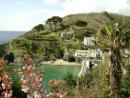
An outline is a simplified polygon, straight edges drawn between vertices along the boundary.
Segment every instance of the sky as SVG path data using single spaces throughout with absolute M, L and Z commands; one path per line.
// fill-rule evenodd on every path
M 96 12 L 100 12 L 104 11 L 116 13 L 130 16 L 130 0 L 0 0 L 0 31 L 27 31 L 31 29 L 35 26 L 39 24 L 44 24 L 47 19 L 53 16 L 58 16 L 62 17 L 69 14 L 82 13 Z

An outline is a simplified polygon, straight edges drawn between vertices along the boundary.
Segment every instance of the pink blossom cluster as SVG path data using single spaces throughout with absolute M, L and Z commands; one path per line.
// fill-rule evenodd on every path
M 21 68 L 15 69 L 15 71 L 19 76 L 21 80 L 21 85 L 22 91 L 28 94 L 28 96 L 27 94 L 28 98 L 42 98 L 40 97 L 45 96 L 46 91 L 47 90 L 43 89 L 42 82 L 43 75 L 44 73 L 42 69 L 40 69 L 36 74 L 35 70 L 35 66 L 32 64 L 31 64 L 27 66 L 23 66 L 23 68 Z
M 46 95 L 47 91 L 43 88 L 42 84 L 42 80 L 43 76 L 44 73 L 42 69 L 39 69 L 38 72 L 36 72 L 35 67 L 35 66 L 36 65 L 32 64 L 32 60 L 30 55 L 27 53 L 25 53 L 23 59 L 23 64 L 22 68 L 17 68 L 13 70 L 19 75 L 21 83 L 21 88 L 24 93 L 27 93 L 27 98 L 41 98 Z
M 0 75 L 0 98 L 12 98 L 12 88 L 11 90 L 12 86 L 12 82 L 13 83 L 11 78 L 9 78 L 9 77 L 5 72 L 1 72 Z
M 7 74 L 7 73 L 1 71 L 6 64 L 6 61 L 2 58 L 0 58 L 0 98 L 11 98 L 12 96 L 12 92 L 11 87 L 12 89 L 12 82 L 13 84 L 11 77 L 10 79 L 8 75 Z

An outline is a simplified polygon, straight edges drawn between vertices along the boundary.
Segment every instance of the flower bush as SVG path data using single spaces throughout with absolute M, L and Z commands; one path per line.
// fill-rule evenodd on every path
M 0 58 L 0 98 L 12 98 L 12 88 L 11 90 L 12 86 L 12 82 L 13 84 L 11 77 L 10 79 L 6 72 L 4 72 L 2 71 L 3 67 L 7 64 L 6 63 L 3 58 Z
M 35 66 L 36 65 L 32 64 L 32 60 L 30 55 L 26 53 L 23 58 L 23 67 L 21 68 L 17 68 L 13 70 L 19 75 L 19 77 L 21 82 L 20 85 L 21 83 L 21 88 L 23 92 L 27 94 L 27 98 L 41 98 L 45 96 L 46 96 L 47 92 L 43 87 L 42 85 L 42 81 L 43 75 L 44 73 L 42 69 L 40 69 L 36 72 Z
M 52 92 L 49 94 L 48 95 L 49 98 L 51 97 L 52 98 L 66 98 L 66 97 L 68 93 L 66 89 L 64 88 L 65 82 L 66 81 L 60 80 L 50 80 L 49 83 L 49 87 L 50 87 Z
M 34 65 L 30 55 L 27 53 L 25 53 L 23 57 L 23 63 L 22 67 L 15 67 L 11 69 L 12 68 L 5 67 L 6 65 L 6 61 L 2 58 L 0 58 L 0 91 L 0 98 L 9 98 L 16 97 L 16 92 L 18 92 L 18 94 L 21 94 L 20 98 L 22 98 L 23 95 L 24 97 L 25 98 L 66 98 L 67 92 L 67 91 L 62 88 L 61 85 L 65 83 L 63 80 L 50 80 L 49 83 L 50 88 L 54 90 L 53 91 L 49 93 L 48 92 L 43 86 L 42 84 L 43 74 L 44 76 L 44 71 L 41 69 L 37 67 L 36 69 Z M 17 76 L 19 77 L 14 77 Z M 8 72 L 5 72 L 6 71 Z M 19 91 L 16 91 L 17 90 Z

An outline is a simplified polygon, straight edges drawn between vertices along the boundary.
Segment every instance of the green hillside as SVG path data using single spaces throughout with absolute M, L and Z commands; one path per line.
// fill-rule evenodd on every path
M 96 34 L 97 30 L 101 29 L 105 24 L 112 22 L 116 22 L 120 20 L 121 18 L 125 18 L 124 19 L 127 24 L 130 20 L 130 17 L 106 12 L 104 12 L 100 13 L 90 13 L 74 14 L 68 15 L 62 18 L 55 16 L 48 19 L 44 25 L 42 24 L 40 24 L 36 26 L 31 30 L 26 33 L 25 35 L 13 40 L 10 44 L 10 52 L 14 52 L 14 53 L 16 57 L 23 56 L 21 55 L 25 52 L 30 52 L 34 58 L 41 58 L 47 60 L 53 60 L 57 58 L 62 58 L 69 61 L 73 59 L 75 51 L 78 49 L 86 49 L 87 47 L 83 45 L 83 40 L 84 36 L 93 36 Z

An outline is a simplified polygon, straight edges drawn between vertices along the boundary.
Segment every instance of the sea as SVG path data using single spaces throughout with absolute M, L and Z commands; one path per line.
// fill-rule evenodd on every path
M 3 44 L 8 42 L 26 33 L 26 31 L 0 31 L 0 44 Z

